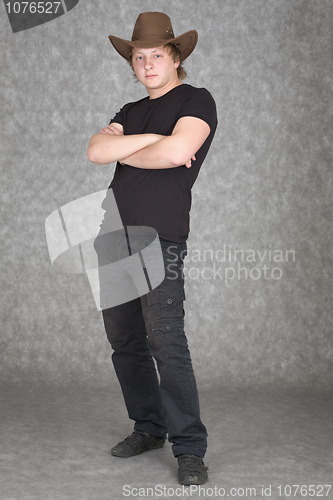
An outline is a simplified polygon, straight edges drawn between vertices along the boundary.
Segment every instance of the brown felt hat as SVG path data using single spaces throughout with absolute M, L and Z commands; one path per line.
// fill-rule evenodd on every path
M 198 35 L 196 30 L 189 31 L 175 38 L 170 17 L 163 13 L 157 12 L 147 12 L 139 14 L 134 27 L 131 42 L 111 35 L 108 38 L 118 53 L 128 61 L 130 58 L 130 52 L 132 47 L 150 48 L 155 47 L 159 47 L 169 43 L 176 45 L 180 52 L 180 62 L 184 61 L 193 51 L 197 43 Z

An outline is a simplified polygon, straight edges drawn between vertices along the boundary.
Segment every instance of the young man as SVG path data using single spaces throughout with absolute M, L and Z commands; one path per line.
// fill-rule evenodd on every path
M 191 206 L 191 190 L 212 141 L 217 124 L 216 109 L 213 98 L 206 89 L 199 89 L 182 83 L 184 71 L 181 65 L 194 49 L 197 42 L 197 33 L 194 29 L 175 38 L 169 17 L 163 13 L 150 12 L 140 14 L 136 22 L 131 42 L 110 35 L 110 40 L 117 52 L 130 63 L 138 80 L 147 88 L 148 96 L 138 101 L 127 104 L 114 116 L 109 125 L 91 138 L 88 151 L 90 161 L 102 165 L 118 161 L 111 185 L 124 227 L 129 226 L 149 226 L 158 232 L 164 260 L 165 278 L 161 284 L 147 294 L 123 304 L 103 310 L 103 318 L 108 339 L 113 349 L 112 359 L 121 387 L 130 419 L 134 420 L 134 432 L 110 450 L 113 456 L 128 457 L 163 446 L 167 435 L 171 443 L 174 456 L 178 458 L 178 477 L 181 485 L 202 484 L 209 478 L 203 459 L 207 445 L 207 431 L 200 418 L 198 394 L 186 337 L 184 331 L 184 277 L 182 271 L 189 228 L 189 214 Z M 160 378 L 159 382 L 152 356 L 156 361 Z

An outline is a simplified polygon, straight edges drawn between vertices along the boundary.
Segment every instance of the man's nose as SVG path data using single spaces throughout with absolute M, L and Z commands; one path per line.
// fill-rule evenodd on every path
M 147 58 L 146 60 L 145 67 L 147 69 L 149 69 L 153 67 L 153 62 L 151 58 Z

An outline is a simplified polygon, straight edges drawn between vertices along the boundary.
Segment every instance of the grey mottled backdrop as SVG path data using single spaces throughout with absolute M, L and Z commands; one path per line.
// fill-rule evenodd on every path
M 176 36 L 192 28 L 199 32 L 199 45 L 186 63 L 189 84 L 207 87 L 216 99 L 219 121 L 217 135 L 194 188 L 186 290 L 187 294 L 186 327 L 199 386 L 261 387 L 267 384 L 297 388 L 326 389 L 332 387 L 332 111 L 333 107 L 332 42 L 333 3 L 329 0 L 232 0 L 178 1 L 142 0 L 81 2 L 64 16 L 36 28 L 13 34 L 2 3 L 0 24 L 1 68 L 1 353 L 1 379 L 6 382 L 61 385 L 83 383 L 90 387 L 116 382 L 109 361 L 110 349 L 85 275 L 55 274 L 51 268 L 44 232 L 44 219 L 57 208 L 72 200 L 107 187 L 115 166 L 96 166 L 87 161 L 86 150 L 90 136 L 99 131 L 125 102 L 145 96 L 144 88 L 133 82 L 129 67 L 114 50 L 106 37 L 110 34 L 130 38 L 138 12 L 160 10 L 171 16 Z

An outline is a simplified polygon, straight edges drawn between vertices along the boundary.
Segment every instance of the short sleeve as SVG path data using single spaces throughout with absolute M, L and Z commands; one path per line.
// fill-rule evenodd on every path
M 115 115 L 111 120 L 109 123 L 110 125 L 113 121 L 114 122 L 118 123 L 124 126 L 124 117 L 123 108 L 121 108 Z
M 199 118 L 206 122 L 210 126 L 211 132 L 215 131 L 217 124 L 217 113 L 215 101 L 209 91 L 203 88 L 195 89 L 195 92 L 191 93 L 187 98 L 182 107 L 179 114 L 178 113 L 177 119 L 188 116 Z

